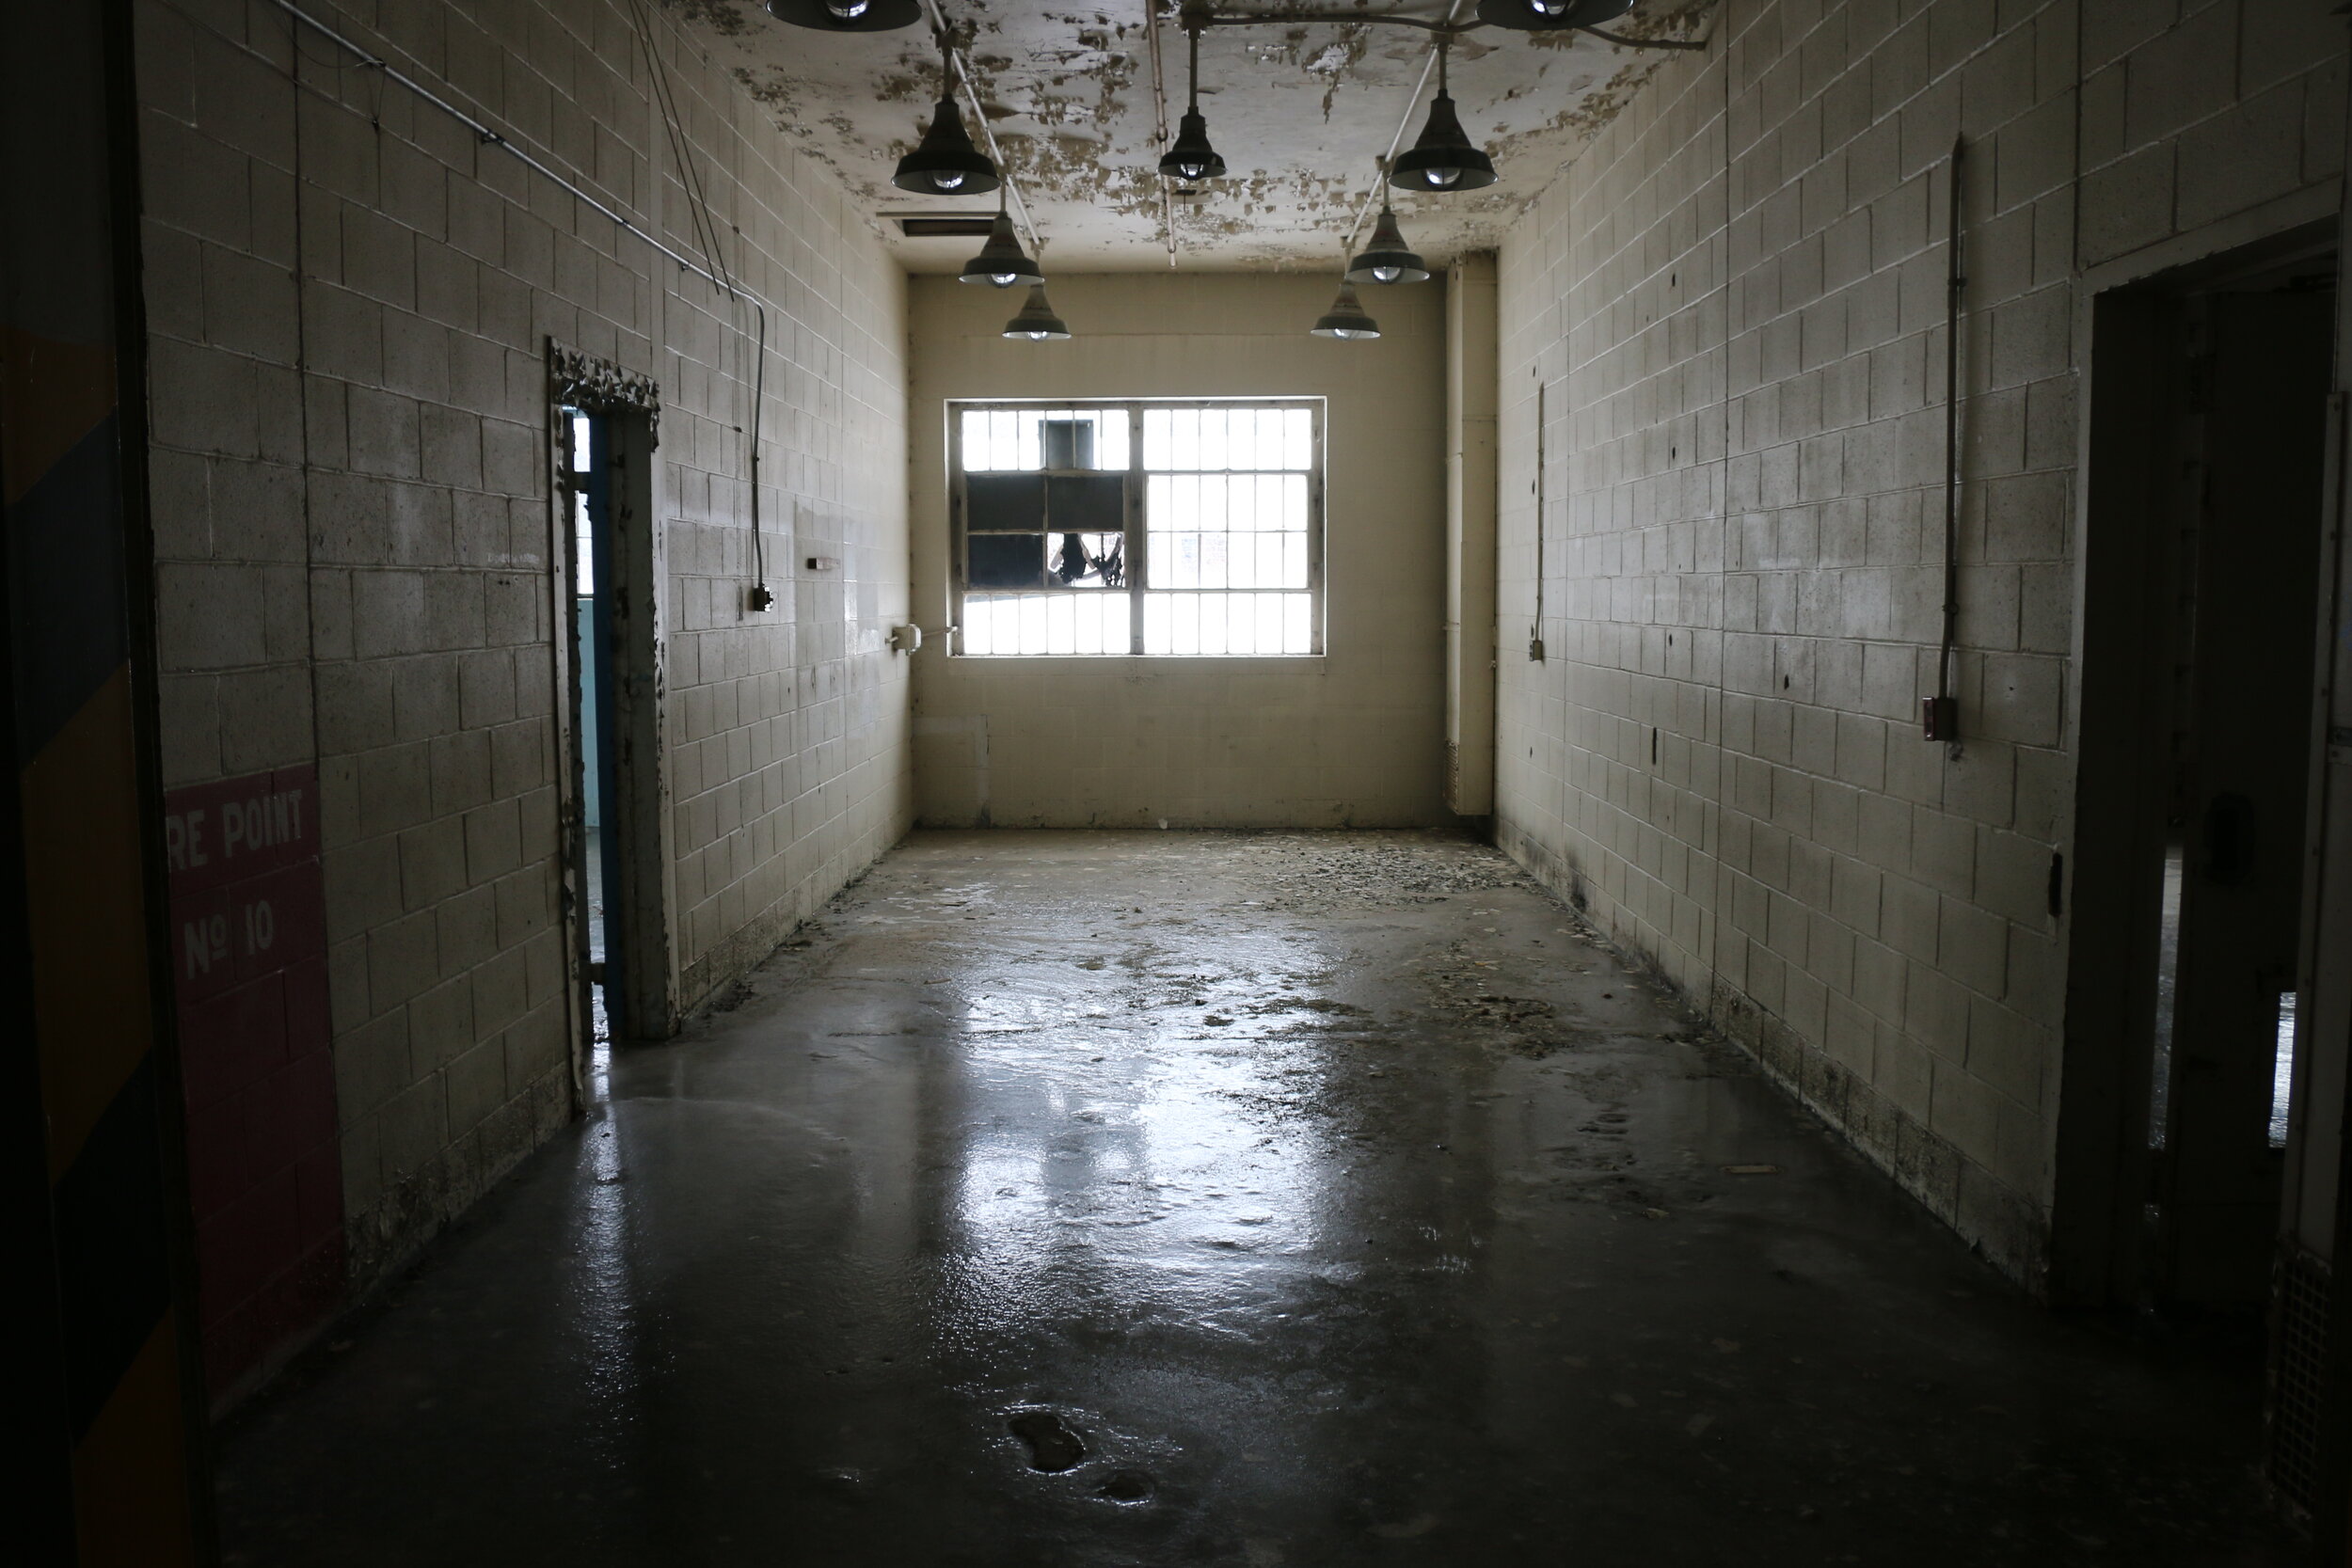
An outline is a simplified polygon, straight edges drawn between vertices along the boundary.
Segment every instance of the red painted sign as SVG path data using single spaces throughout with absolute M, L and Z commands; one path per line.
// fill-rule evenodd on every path
M 196 1215 L 201 1322 L 208 1379 L 215 1393 L 325 1316 L 340 1298 L 342 1275 L 342 1185 L 326 964 L 326 929 L 315 770 L 304 767 L 173 791 L 167 799 L 166 835 L 178 1021 L 186 1100 L 191 1194 Z

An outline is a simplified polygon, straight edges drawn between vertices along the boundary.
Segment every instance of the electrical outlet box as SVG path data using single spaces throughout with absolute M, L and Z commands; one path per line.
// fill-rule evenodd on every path
M 1528 657 L 1531 661 L 1542 661 L 1547 657 L 1544 641 L 1540 638 L 1531 638 L 1528 646 Z
M 1922 700 L 1924 738 L 1930 741 L 1950 742 L 1959 739 L 1957 698 L 1930 696 Z
M 747 593 L 747 609 L 755 612 L 763 612 L 771 610 L 774 602 L 774 593 L 763 582 L 753 584 Z
M 836 558 L 818 556 L 805 557 L 805 569 L 811 572 L 830 572 L 837 569 L 840 563 Z

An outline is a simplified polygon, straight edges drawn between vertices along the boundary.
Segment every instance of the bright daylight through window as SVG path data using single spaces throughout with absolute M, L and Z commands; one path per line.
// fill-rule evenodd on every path
M 954 512 L 961 653 L 971 656 L 1305 656 L 1322 652 L 1321 400 L 1258 400 L 1212 403 L 1129 402 L 1062 407 L 1011 404 L 951 404 L 949 473 Z

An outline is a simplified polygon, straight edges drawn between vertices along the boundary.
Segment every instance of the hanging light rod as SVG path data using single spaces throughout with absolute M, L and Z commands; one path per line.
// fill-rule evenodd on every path
M 918 195 L 982 194 L 999 188 L 997 164 L 978 151 L 963 124 L 955 90 L 957 75 L 953 36 L 943 31 L 938 38 L 942 57 L 942 84 L 934 118 L 916 147 L 898 161 L 892 179 L 893 185 Z
M 1180 14 L 1180 24 L 1188 38 L 1188 100 L 1176 140 L 1168 147 L 1156 168 L 1161 175 L 1190 183 L 1224 177 L 1228 166 L 1209 141 L 1205 120 L 1199 104 L 1199 41 L 1210 10 L 1200 0 L 1188 0 Z
M 919 0 L 932 32 L 942 40 L 956 78 L 960 80 L 991 159 L 1010 198 L 1010 205 L 1021 229 L 1025 231 L 1033 253 L 1041 253 L 1043 245 L 1019 184 L 1010 176 L 1010 171 L 984 109 L 975 76 L 954 43 L 955 37 L 937 0 Z

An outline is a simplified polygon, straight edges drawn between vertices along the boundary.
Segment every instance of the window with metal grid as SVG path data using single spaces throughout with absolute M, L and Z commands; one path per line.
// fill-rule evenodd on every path
M 1140 400 L 1054 405 L 1039 403 L 956 403 L 949 405 L 949 470 L 958 607 L 956 653 L 976 657 L 1299 657 L 1322 653 L 1322 402 L 1318 398 L 1205 401 Z

